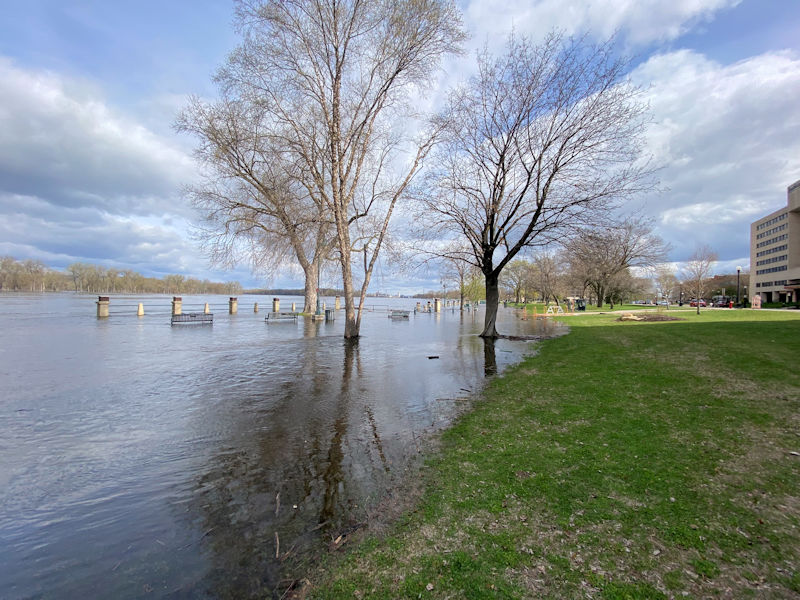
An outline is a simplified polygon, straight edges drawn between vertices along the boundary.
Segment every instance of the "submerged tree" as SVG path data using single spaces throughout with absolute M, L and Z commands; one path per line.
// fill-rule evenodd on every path
M 204 221 L 201 234 L 213 261 L 224 266 L 247 259 L 257 271 L 273 273 L 294 259 L 304 273 L 305 287 L 304 313 L 315 310 L 320 264 L 331 248 L 332 224 L 321 201 L 308 193 L 303 184 L 303 172 L 293 156 L 285 152 L 281 140 L 270 131 L 272 117 L 260 105 L 241 98 L 226 97 L 215 103 L 206 103 L 194 98 L 179 116 L 175 127 L 180 131 L 193 134 L 200 140 L 194 155 L 205 168 L 202 183 L 189 187 L 188 194 L 196 208 L 201 210 Z
M 435 221 L 429 229 L 439 235 L 464 236 L 470 245 L 472 263 L 480 269 L 485 279 L 487 307 L 482 337 L 497 337 L 496 322 L 500 275 L 508 263 L 524 248 L 548 243 L 569 229 L 588 223 L 602 210 L 650 186 L 651 169 L 641 158 L 646 112 L 639 89 L 624 79 L 627 64 L 613 55 L 613 40 L 599 45 L 551 34 L 540 46 L 512 35 L 504 55 L 495 57 L 484 51 L 478 58 L 478 74 L 450 95 L 448 105 L 438 119 L 446 134 L 435 158 L 426 193 L 421 194 L 427 215 Z
M 217 77 L 226 91 L 269 112 L 269 129 L 279 148 L 293 157 L 308 197 L 324 206 L 335 238 L 335 255 L 341 266 L 345 306 L 345 338 L 359 337 L 361 310 L 356 316 L 354 262 L 364 266 L 360 290 L 361 307 L 394 209 L 430 149 L 436 130 L 424 133 L 411 147 L 395 124 L 407 113 L 404 94 L 428 81 L 443 54 L 456 51 L 464 37 L 459 10 L 452 0 L 241 0 L 237 6 L 237 21 L 244 39 Z M 399 174 L 391 176 L 389 166 L 404 163 Z M 397 150 L 410 147 L 403 161 Z

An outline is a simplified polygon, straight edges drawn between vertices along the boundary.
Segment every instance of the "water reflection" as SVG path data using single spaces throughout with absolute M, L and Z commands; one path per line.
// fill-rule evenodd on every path
M 77 299 L 57 297 L 57 308 L 32 307 L 38 318 L 6 320 L 6 334 L 18 342 L 14 352 L 3 352 L 5 367 L 11 375 L 36 368 L 37 387 L 16 375 L 0 380 L 0 395 L 7 403 L 0 415 L 0 482 L 0 538 L 0 586 L 6 597 L 176 597 L 239 598 L 279 596 L 310 556 L 365 520 L 366 508 L 387 493 L 417 457 L 417 440 L 427 432 L 449 425 L 467 395 L 478 390 L 485 374 L 494 374 L 516 360 L 529 346 L 514 340 L 485 341 L 478 337 L 481 322 L 474 313 L 419 314 L 406 321 L 395 321 L 378 311 L 365 313 L 361 340 L 347 343 L 342 337 L 343 320 L 321 323 L 309 320 L 265 325 L 263 317 L 221 315 L 210 328 L 170 328 L 166 317 L 100 321 L 91 318 L 59 319 L 65 311 L 82 315 Z M 506 330 L 532 333 L 532 323 L 504 322 Z
M 498 371 L 497 367 L 496 348 L 496 340 L 491 338 L 482 338 L 484 347 L 484 374 L 488 377 L 496 375 Z

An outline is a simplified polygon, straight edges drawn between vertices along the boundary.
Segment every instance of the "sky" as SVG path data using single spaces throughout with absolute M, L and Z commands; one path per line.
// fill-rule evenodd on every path
M 233 26 L 233 4 L 225 0 L 3 0 L 0 24 L 0 256 L 39 260 L 56 269 L 81 261 L 158 276 L 173 273 L 216 281 L 239 281 L 246 287 L 301 287 L 300 274 L 287 271 L 269 279 L 253 274 L 245 263 L 227 271 L 211 267 L 192 232 L 197 219 L 182 190 L 200 175 L 192 156 L 194 139 L 174 132 L 173 122 L 191 94 L 210 99 L 217 94 L 211 77 L 239 41 Z M 541 40 L 552 28 L 601 40 L 616 32 L 624 52 L 634 58 L 629 78 L 645 90 L 652 117 L 645 144 L 659 168 L 660 191 L 633 201 L 630 206 L 653 218 L 656 233 L 671 245 L 669 260 L 679 266 L 701 244 L 708 244 L 719 255 L 718 274 L 749 268 L 749 223 L 786 205 L 786 188 L 800 177 L 800 0 L 463 0 L 460 4 L 470 36 L 464 56 L 444 61 L 440 87 L 427 90 L 429 104 L 435 104 L 446 84 L 461 80 L 472 71 L 477 48 L 501 49 L 509 31 Z M 409 293 L 438 288 L 440 279 L 435 272 L 398 275 L 382 267 L 375 275 L 370 291 Z

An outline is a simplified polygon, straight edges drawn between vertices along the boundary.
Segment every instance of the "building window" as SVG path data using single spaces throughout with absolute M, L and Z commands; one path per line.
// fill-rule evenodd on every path
M 782 271 L 786 271 L 788 266 L 784 265 L 782 266 L 774 267 L 766 269 L 758 270 L 756 272 L 757 275 L 765 274 L 775 272 Z
M 758 252 L 756 256 L 758 257 L 789 249 L 787 244 L 782 244 L 784 245 L 774 247 L 764 251 Z
M 788 239 L 788 234 L 784 234 L 771 239 L 761 242 L 756 245 L 757 249 L 774 243 Z
M 788 255 L 782 255 L 770 258 L 759 261 L 755 264 L 758 266 L 775 263 L 776 262 L 781 262 L 787 260 Z
M 785 230 L 787 228 L 787 224 L 783 224 L 763 232 L 757 235 L 757 239 L 761 239 L 776 232 Z
M 760 230 L 771 225 L 787 218 L 788 213 L 783 213 L 776 217 L 758 225 L 756 230 Z

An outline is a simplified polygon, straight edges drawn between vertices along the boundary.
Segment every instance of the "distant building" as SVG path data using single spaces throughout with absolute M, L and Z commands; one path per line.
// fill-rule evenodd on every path
M 759 293 L 763 302 L 797 302 L 800 298 L 800 180 L 787 187 L 787 206 L 767 215 L 751 224 L 750 243 L 750 282 L 748 295 L 750 298 Z

